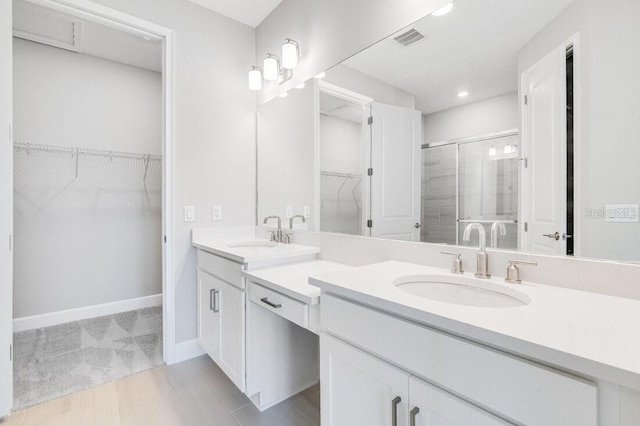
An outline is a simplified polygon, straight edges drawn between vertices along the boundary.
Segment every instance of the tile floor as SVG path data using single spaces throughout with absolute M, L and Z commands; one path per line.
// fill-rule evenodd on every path
M 152 425 L 267 426 L 316 426 L 320 424 L 320 397 L 319 386 L 313 387 L 261 413 L 249 401 L 233 384 L 209 357 L 203 356 L 176 365 L 159 367 L 20 411 L 0 421 L 1 426 L 16 425 Z

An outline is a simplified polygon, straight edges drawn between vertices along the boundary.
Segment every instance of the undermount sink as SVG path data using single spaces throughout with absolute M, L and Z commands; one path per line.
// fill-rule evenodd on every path
M 458 276 L 430 275 L 412 276 L 402 277 L 394 281 L 398 289 L 416 296 L 445 303 L 468 306 L 492 308 L 508 308 L 524 306 L 530 303 L 531 299 L 525 294 L 517 290 L 493 282 L 470 277 Z
M 227 246 L 230 248 L 272 248 L 277 246 L 277 244 L 273 242 L 261 241 L 251 241 L 247 242 L 242 242 L 230 244 Z

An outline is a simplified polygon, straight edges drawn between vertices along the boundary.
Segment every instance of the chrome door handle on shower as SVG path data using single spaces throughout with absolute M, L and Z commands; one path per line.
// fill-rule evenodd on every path
M 543 234 L 543 236 L 548 238 L 555 239 L 557 242 L 560 238 L 560 236 L 559 232 L 555 232 L 554 234 Z

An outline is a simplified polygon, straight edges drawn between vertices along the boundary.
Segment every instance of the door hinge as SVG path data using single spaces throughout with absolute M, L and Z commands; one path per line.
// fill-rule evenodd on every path
M 163 236 L 164 243 L 168 242 L 167 241 L 167 237 L 165 236 L 167 235 Z
M 12 353 L 13 355 L 12 348 L 12 344 L 10 344 L 9 351 L 9 360 L 12 361 Z
M 524 95 L 524 105 L 528 105 L 528 95 Z
M 373 123 L 373 117 L 371 116 L 369 117 L 368 118 L 368 125 L 372 125 Z
M 526 222 L 524 222 L 524 232 L 528 232 L 528 223 Z
M 367 226 L 368 228 L 372 228 L 373 224 L 372 220 L 367 220 Z
M 373 169 L 371 168 L 369 168 L 367 172 L 368 176 L 372 176 L 373 174 Z
M 518 160 L 523 161 L 524 168 L 528 168 L 528 157 L 523 157 Z

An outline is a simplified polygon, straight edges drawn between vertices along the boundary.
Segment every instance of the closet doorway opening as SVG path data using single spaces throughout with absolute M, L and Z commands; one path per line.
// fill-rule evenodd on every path
M 171 271 L 171 253 L 169 249 L 171 198 L 171 80 L 170 75 L 171 31 L 90 3 L 78 1 L 78 8 L 47 0 L 15 0 L 13 8 L 14 108 L 14 307 L 13 410 L 17 410 L 170 362 L 174 340 Z

